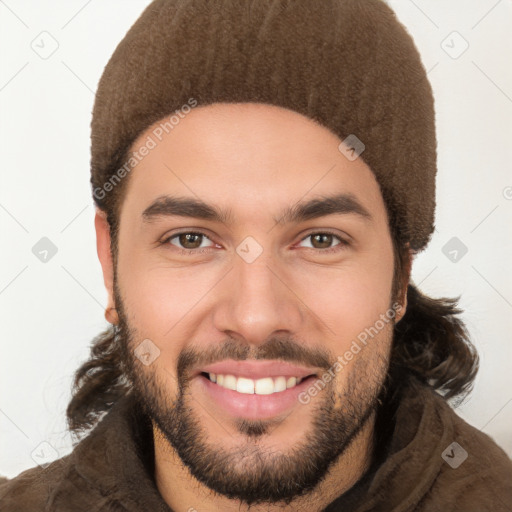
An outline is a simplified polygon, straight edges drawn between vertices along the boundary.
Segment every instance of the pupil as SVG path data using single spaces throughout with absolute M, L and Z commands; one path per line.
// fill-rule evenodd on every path
M 324 247 L 321 248 L 329 247 L 331 241 L 332 235 L 326 234 L 319 234 L 312 237 L 322 240 L 323 238 L 324 242 L 320 241 L 320 244 L 324 243 Z M 327 242 L 326 240 L 327 238 Z
M 192 243 L 193 247 L 188 246 L 187 243 L 191 242 L 191 238 L 198 238 L 202 235 L 194 234 L 183 234 L 185 235 L 181 235 L 180 239 L 181 237 L 180 243 L 186 247 L 189 248 L 197 248 L 197 244 L 195 245 L 194 245 L 192 240 Z

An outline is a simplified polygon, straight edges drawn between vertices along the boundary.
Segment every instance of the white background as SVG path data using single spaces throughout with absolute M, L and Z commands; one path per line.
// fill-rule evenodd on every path
M 93 224 L 94 209 L 89 186 L 89 143 L 91 114 L 97 82 L 113 50 L 149 0 L 57 0 L 51 1 L 1 0 L 0 5 L 0 43 L 2 62 L 0 70 L 1 154 L 0 221 L 1 228 L 0 303 L 2 346 L 0 361 L 0 475 L 11 477 L 36 464 L 31 455 L 41 442 L 48 442 L 56 452 L 44 445 L 50 459 L 70 452 L 72 442 L 66 432 L 65 409 L 69 400 L 72 374 L 88 355 L 90 340 L 108 325 L 103 317 L 106 295 L 96 251 Z M 512 69 L 510 65 L 512 8 L 511 0 L 394 0 L 389 2 L 416 41 L 435 93 L 438 137 L 438 162 L 436 232 L 428 249 L 418 256 L 413 267 L 413 281 L 433 297 L 461 295 L 462 314 L 481 356 L 481 367 L 472 396 L 456 411 L 471 424 L 489 434 L 512 456 L 512 277 L 509 267 L 512 257 L 512 175 L 511 171 Z M 35 257 L 31 248 L 43 237 L 48 237 L 59 249 L 55 256 L 45 264 Z M 456 262 L 450 261 L 441 250 L 453 236 L 461 240 L 469 251 Z M 57 51 L 44 60 L 32 48 L 42 36 L 47 50 L 58 43 Z M 445 51 L 458 54 L 464 45 L 463 37 L 470 47 L 455 60 Z

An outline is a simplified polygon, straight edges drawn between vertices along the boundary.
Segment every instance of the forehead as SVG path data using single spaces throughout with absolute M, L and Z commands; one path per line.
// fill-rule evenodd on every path
M 164 124 L 168 117 L 148 128 L 132 146 L 131 150 L 141 153 L 144 146 L 150 148 L 131 171 L 121 214 L 142 216 L 143 212 L 159 197 L 166 195 L 194 198 L 230 211 L 232 220 L 248 222 L 268 221 L 278 212 L 299 202 L 316 197 L 338 194 L 349 194 L 375 217 L 386 217 L 385 208 L 378 184 L 373 173 L 361 158 L 349 161 L 339 147 L 341 140 L 329 130 L 299 113 L 272 105 L 251 103 L 237 104 L 224 103 L 195 107 L 175 124 Z

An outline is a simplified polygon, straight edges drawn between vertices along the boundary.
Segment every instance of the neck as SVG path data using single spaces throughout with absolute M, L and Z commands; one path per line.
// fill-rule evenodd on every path
M 158 428 L 153 423 L 153 433 L 155 453 L 155 478 L 158 489 L 164 500 L 174 512 L 205 510 L 212 512 L 273 512 L 277 511 L 284 512 L 320 512 L 338 497 L 348 491 L 361 477 L 372 464 L 374 450 L 373 435 L 375 426 L 376 412 L 374 411 L 347 447 L 314 490 L 308 494 L 297 498 L 289 506 L 283 503 L 263 504 L 249 506 L 242 502 L 217 494 L 196 479 L 183 464 L 177 454 Z

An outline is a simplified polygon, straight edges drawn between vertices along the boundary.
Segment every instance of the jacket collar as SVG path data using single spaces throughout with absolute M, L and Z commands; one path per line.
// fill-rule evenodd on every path
M 383 418 L 391 423 L 390 433 L 386 440 L 386 445 L 381 451 L 381 455 L 363 477 L 346 493 L 337 499 L 326 508 L 324 512 L 330 512 L 350 510 L 356 512 L 407 512 L 415 510 L 434 483 L 442 469 L 444 463 L 441 454 L 454 439 L 453 411 L 441 396 L 431 388 L 410 376 L 401 388 L 396 405 L 386 404 L 391 411 L 390 415 L 380 412 Z
M 157 512 L 172 512 L 159 493 L 154 480 L 154 448 L 151 422 L 144 414 L 132 395 L 128 394 L 116 402 L 90 435 L 77 445 L 72 453 L 75 470 L 88 485 L 98 490 L 100 495 L 108 497 L 108 505 L 121 505 L 129 512 L 149 510 Z

